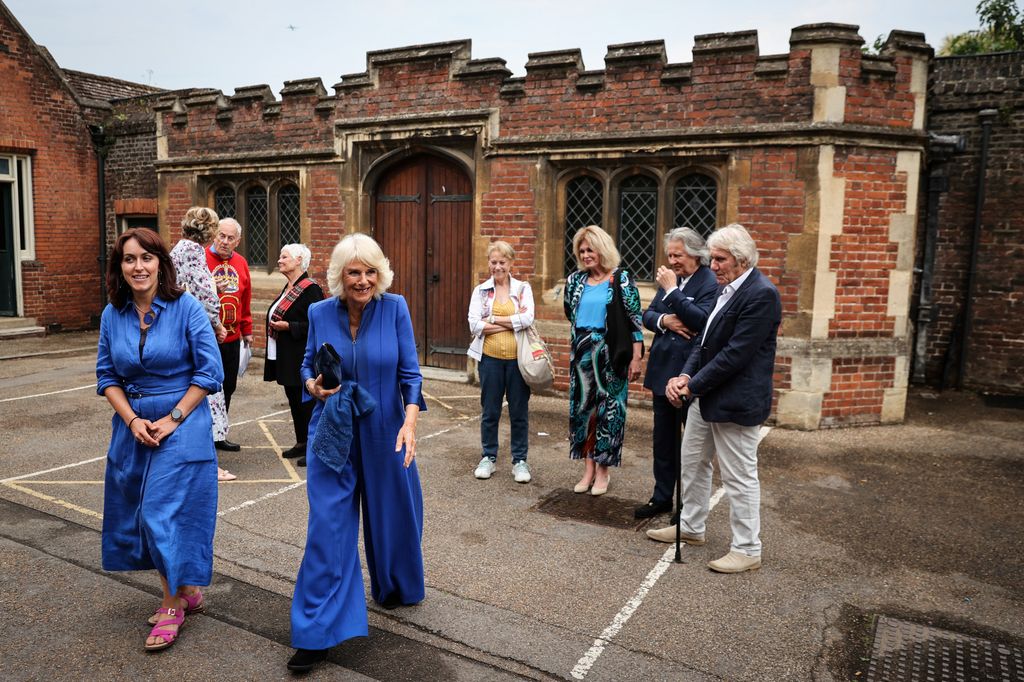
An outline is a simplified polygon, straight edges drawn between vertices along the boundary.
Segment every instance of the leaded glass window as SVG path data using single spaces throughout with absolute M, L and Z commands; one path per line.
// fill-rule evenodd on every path
M 674 227 L 691 227 L 706 238 L 715 229 L 717 221 L 717 182 L 711 177 L 698 173 L 692 173 L 681 178 L 675 185 L 674 198 Z
M 214 193 L 214 210 L 217 214 L 219 218 L 235 218 L 237 214 L 235 193 L 233 189 L 229 187 L 220 187 Z
M 299 190 L 295 185 L 287 184 L 280 189 L 277 196 L 280 246 L 300 242 L 300 215 Z
M 658 203 L 658 193 L 656 180 L 643 175 L 634 175 L 624 180 L 620 186 L 620 217 L 618 237 L 618 246 L 623 259 L 623 264 L 628 266 L 636 279 L 646 281 L 654 280 L 654 272 Z
M 576 270 L 576 260 L 572 244 L 574 235 L 580 228 L 592 225 L 602 225 L 603 219 L 603 190 L 601 182 L 594 177 L 584 175 L 569 181 L 566 186 L 564 261 L 564 272 L 566 276 Z
M 247 249 L 249 264 L 255 266 L 267 266 L 268 232 L 268 197 L 265 189 L 259 186 L 255 186 L 248 189 L 245 194 L 246 210 L 245 240 L 248 245 Z

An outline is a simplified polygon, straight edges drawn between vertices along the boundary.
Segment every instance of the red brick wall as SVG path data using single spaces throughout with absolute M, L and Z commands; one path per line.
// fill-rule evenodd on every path
M 36 318 L 40 325 L 60 324 L 65 328 L 86 328 L 105 302 L 100 297 L 97 170 L 95 153 L 81 108 L 30 40 L 11 19 L 4 7 L 0 6 L 0 43 L 7 48 L 0 50 L 0 83 L 2 87 L 3 110 L 0 116 L 0 151 L 29 155 L 32 161 L 35 244 L 35 260 L 22 263 L 22 294 L 25 316 Z
M 934 320 L 927 329 L 926 381 L 939 386 L 946 370 L 951 381 L 956 382 L 960 347 L 956 331 L 959 327 L 966 297 L 980 161 L 981 123 L 978 114 L 982 109 L 994 109 L 999 113 L 992 123 L 976 283 L 973 298 L 972 332 L 969 337 L 964 386 L 1001 394 L 1024 395 L 1024 269 L 1021 265 L 1024 249 L 1024 174 L 1020 163 L 1024 155 L 1024 52 L 935 59 L 929 83 L 929 130 L 940 134 L 964 136 L 966 148 L 952 156 L 943 172 L 949 180 L 949 190 L 940 197 L 934 284 Z M 921 234 L 927 217 L 922 211 Z

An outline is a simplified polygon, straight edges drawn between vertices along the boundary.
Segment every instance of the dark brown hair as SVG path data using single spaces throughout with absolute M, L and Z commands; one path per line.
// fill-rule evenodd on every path
M 158 257 L 159 262 L 157 295 L 166 300 L 175 300 L 185 291 L 178 287 L 176 271 L 167 249 L 159 234 L 147 228 L 131 228 L 122 233 L 115 242 L 108 259 L 108 265 L 106 279 L 108 298 L 115 307 L 120 308 L 124 306 L 131 296 L 131 290 L 122 273 L 122 263 L 125 243 L 132 239 L 136 240 L 143 250 Z

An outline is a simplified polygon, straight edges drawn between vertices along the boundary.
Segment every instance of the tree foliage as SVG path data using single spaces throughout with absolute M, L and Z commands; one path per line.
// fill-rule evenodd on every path
M 981 25 L 979 29 L 948 36 L 944 39 L 943 44 L 939 51 L 939 55 L 964 55 L 1003 51 L 1024 50 L 1024 16 L 1018 7 L 1016 0 L 981 0 L 977 6 L 976 11 Z

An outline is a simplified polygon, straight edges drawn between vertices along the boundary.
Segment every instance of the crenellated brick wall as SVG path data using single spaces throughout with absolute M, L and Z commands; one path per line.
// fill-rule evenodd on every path
M 473 184 L 473 282 L 485 277 L 485 244 L 501 237 L 517 249 L 516 274 L 529 278 L 539 299 L 538 319 L 556 360 L 556 389 L 567 387 L 568 331 L 561 308 L 563 223 L 562 179 L 586 167 L 613 182 L 632 171 L 658 178 L 688 164 L 710 169 L 719 179 L 719 223 L 745 223 L 759 244 L 762 268 L 781 290 L 785 318 L 780 343 L 775 419 L 783 425 L 805 428 L 902 420 L 907 382 L 909 310 L 917 207 L 918 170 L 924 147 L 925 78 L 931 51 L 919 34 L 894 31 L 880 56 L 863 55 L 856 26 L 820 24 L 794 28 L 789 54 L 759 55 L 756 31 L 696 36 L 692 63 L 669 63 L 661 40 L 610 46 L 602 70 L 585 70 L 579 49 L 530 54 L 525 77 L 513 78 L 502 59 L 472 59 L 468 41 L 369 52 L 366 72 L 343 76 L 330 96 L 317 78 L 288 82 L 277 100 L 266 86 L 239 87 L 231 97 L 211 90 L 164 94 L 155 105 L 161 228 L 173 241 L 177 219 L 190 204 L 207 202 L 216 177 L 297 172 L 302 193 L 302 236 L 311 246 L 316 264 L 325 264 L 338 237 L 349 231 L 373 232 L 373 182 L 389 163 L 419 152 L 445 155 L 464 167 Z M 652 284 L 640 283 L 645 302 L 655 292 Z M 642 399 L 644 390 L 636 383 L 630 394 Z

